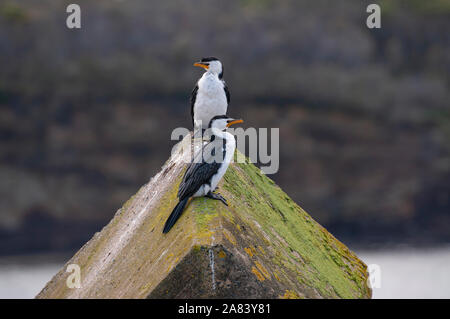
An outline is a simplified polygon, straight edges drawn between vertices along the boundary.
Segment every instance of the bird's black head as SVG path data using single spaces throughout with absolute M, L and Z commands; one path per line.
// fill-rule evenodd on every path
M 208 128 L 211 128 L 214 121 L 222 119 L 228 119 L 228 116 L 226 115 L 217 115 L 215 116 L 211 119 L 209 123 Z
M 240 123 L 244 122 L 242 120 L 238 120 L 231 118 L 226 115 L 218 115 L 213 117 L 210 121 L 208 128 L 210 129 L 214 127 L 220 129 L 220 130 L 224 130 L 234 124 Z
M 213 73 L 218 75 L 219 79 L 222 79 L 224 74 L 224 70 L 223 65 L 219 59 L 215 57 L 203 57 L 200 61 L 195 63 L 194 66 L 202 67 L 203 68 L 209 72 Z
M 215 61 L 219 61 L 219 59 L 215 57 L 204 57 L 199 61 L 202 62 L 208 62 Z

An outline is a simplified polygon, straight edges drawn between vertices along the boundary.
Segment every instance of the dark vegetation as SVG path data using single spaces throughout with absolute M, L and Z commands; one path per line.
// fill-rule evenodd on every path
M 365 25 L 367 3 L 375 1 L 261 1 L 251 0 L 215 1 L 78 1 L 82 9 L 82 30 L 70 30 L 65 27 L 67 1 L 0 1 L 0 253 L 22 252 L 27 250 L 76 248 L 91 236 L 94 230 L 111 219 L 116 209 L 156 172 L 167 158 L 174 142 L 169 141 L 172 129 L 179 126 L 190 127 L 188 95 L 200 73 L 191 64 L 201 56 L 216 55 L 225 62 L 225 78 L 233 95 L 229 114 L 244 118 L 248 127 L 280 127 L 280 172 L 271 177 L 307 211 L 339 238 L 350 245 L 398 242 L 421 244 L 450 241 L 450 106 L 450 3 L 444 0 L 377 1 L 382 7 L 382 29 L 370 31 Z

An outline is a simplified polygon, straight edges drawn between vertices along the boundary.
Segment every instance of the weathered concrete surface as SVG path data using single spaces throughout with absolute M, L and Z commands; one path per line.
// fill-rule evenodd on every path
M 164 222 L 177 202 L 176 198 L 177 188 L 186 166 L 183 160 L 188 154 L 182 150 L 190 145 L 187 137 L 179 146 L 178 151 L 166 162 L 161 171 L 119 210 L 109 224 L 98 233 L 74 255 L 37 296 L 37 298 L 257 298 L 371 298 L 371 291 L 367 286 L 367 276 L 366 265 L 291 200 L 272 180 L 261 174 L 258 168 L 248 162 L 232 164 L 219 185 L 220 192 L 228 200 L 229 208 L 215 200 L 199 198 L 192 201 L 176 224 L 168 234 L 161 234 Z M 69 264 L 78 264 L 81 269 L 81 288 L 67 288 L 66 281 L 69 274 L 66 269 Z

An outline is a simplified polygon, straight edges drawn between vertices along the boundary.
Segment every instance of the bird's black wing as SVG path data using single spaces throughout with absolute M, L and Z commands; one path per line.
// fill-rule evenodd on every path
M 227 104 L 231 103 L 230 102 L 230 93 L 228 87 L 224 81 L 224 89 L 226 96 L 227 100 Z
M 192 122 L 194 126 L 194 107 L 196 100 L 198 89 L 198 85 L 196 85 L 192 91 L 190 99 L 191 108 L 191 112 Z
M 202 153 L 197 153 L 187 169 L 180 184 L 178 192 L 178 198 L 181 200 L 192 195 L 204 184 L 209 182 L 212 176 L 216 174 L 221 166 L 221 162 L 216 162 L 214 158 L 216 149 L 222 148 L 223 152 L 223 142 L 222 140 L 219 141 L 212 141 L 204 145 L 201 150 Z M 221 158 L 222 162 L 225 155 L 224 152 L 223 157 Z
M 202 185 L 209 182 L 212 176 L 216 174 L 220 167 L 221 163 L 211 162 L 213 163 L 202 162 L 198 163 L 191 163 L 187 170 L 182 182 L 179 187 L 178 196 L 180 200 L 193 196 Z

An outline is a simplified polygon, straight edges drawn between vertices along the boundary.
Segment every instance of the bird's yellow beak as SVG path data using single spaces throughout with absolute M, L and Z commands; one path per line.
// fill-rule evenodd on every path
M 237 119 L 239 120 L 234 120 L 226 124 L 227 127 L 231 127 L 229 126 L 236 124 L 245 122 L 241 119 Z
M 209 69 L 209 66 L 206 64 L 200 62 L 196 62 L 195 64 L 194 62 L 194 66 L 203 68 L 207 70 Z

